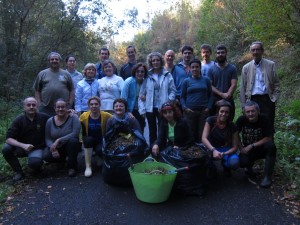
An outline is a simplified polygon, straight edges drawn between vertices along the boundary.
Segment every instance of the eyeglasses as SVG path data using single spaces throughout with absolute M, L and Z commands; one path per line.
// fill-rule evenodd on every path
M 162 106 L 162 108 L 167 107 L 171 107 L 173 106 L 169 103 L 164 103 Z

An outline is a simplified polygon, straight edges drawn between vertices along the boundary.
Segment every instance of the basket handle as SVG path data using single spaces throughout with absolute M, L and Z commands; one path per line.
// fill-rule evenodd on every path
M 150 157 L 145 158 L 143 162 L 157 162 L 153 157 L 149 156 Z

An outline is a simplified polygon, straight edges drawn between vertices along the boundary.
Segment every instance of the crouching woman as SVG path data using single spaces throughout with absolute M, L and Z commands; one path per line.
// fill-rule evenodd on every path
M 224 100 L 221 100 L 216 103 L 217 109 L 217 116 L 212 116 L 207 118 L 203 132 L 202 139 L 202 143 L 212 152 L 212 157 L 208 164 L 208 169 L 216 171 L 215 165 L 213 163 L 212 159 L 217 160 L 222 160 L 224 175 L 229 176 L 231 175 L 231 169 L 237 169 L 239 166 L 239 158 L 236 153 L 238 146 L 238 129 L 231 120 L 232 107 L 230 103 Z

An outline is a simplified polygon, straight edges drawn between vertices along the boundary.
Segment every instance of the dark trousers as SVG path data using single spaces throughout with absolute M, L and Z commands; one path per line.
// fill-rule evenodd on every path
M 77 169 L 77 156 L 78 154 L 81 149 L 81 145 L 78 139 L 79 138 L 70 138 L 67 142 L 58 149 L 60 156 L 59 158 L 55 158 L 52 156 L 52 152 L 50 152 L 50 148 L 48 148 L 45 152 L 44 156 L 44 160 L 48 162 L 63 162 L 67 159 L 65 158 L 68 157 L 67 165 L 68 169 Z
M 144 134 L 144 129 L 146 124 L 145 119 L 144 117 L 139 114 L 138 110 L 134 109 L 132 112 L 133 115 L 137 120 L 141 128 L 142 134 Z
M 9 165 L 10 165 L 14 172 L 22 172 L 22 168 L 19 162 L 18 158 L 24 157 L 28 157 L 28 167 L 36 171 L 40 170 L 43 164 L 43 160 L 42 158 L 44 149 L 38 149 L 28 152 L 21 148 L 13 146 L 8 144 L 4 144 L 2 152 L 5 159 Z
M 252 168 L 253 165 L 256 160 L 261 159 L 265 159 L 265 167 L 264 169 L 265 175 L 272 175 L 276 159 L 276 152 L 277 150 L 275 145 L 273 141 L 269 141 L 262 146 L 256 147 L 255 148 L 251 150 L 246 154 L 241 153 L 239 156 L 240 160 L 240 167 L 244 168 L 244 167 L 248 168 Z
M 93 150 L 98 156 L 102 156 L 102 139 L 89 136 L 84 136 L 83 139 L 83 143 L 85 148 L 93 148 Z
M 152 113 L 148 112 L 146 112 L 147 122 L 148 120 L 149 132 L 149 136 L 150 146 L 152 146 L 154 142 L 157 138 L 157 125 L 159 122 L 159 112 L 157 108 L 153 108 L 153 112 Z
M 194 136 L 194 141 L 197 142 L 201 142 L 202 138 L 202 134 L 204 127 L 206 119 L 208 116 L 208 112 L 204 112 L 205 108 L 203 107 L 202 109 L 198 110 L 194 110 L 194 112 L 185 112 L 184 115 L 188 122 L 191 129 L 192 133 Z
M 265 114 L 269 119 L 271 123 L 273 130 L 274 133 L 275 131 L 274 127 L 275 111 L 275 103 L 271 101 L 268 95 L 252 95 L 251 98 L 251 100 L 256 102 L 259 106 L 260 108 L 260 112 L 261 114 Z

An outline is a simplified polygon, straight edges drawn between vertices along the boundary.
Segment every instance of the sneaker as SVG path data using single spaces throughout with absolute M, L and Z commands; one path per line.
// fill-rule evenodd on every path
M 269 188 L 271 185 L 272 181 L 270 176 L 265 176 L 263 180 L 261 181 L 260 186 L 260 187 L 265 188 Z
M 16 172 L 12 179 L 13 179 L 14 182 L 21 180 L 25 177 L 24 173 L 22 172 Z
M 71 177 L 75 177 L 76 175 L 76 170 L 74 169 L 69 169 L 68 172 L 68 176 Z

